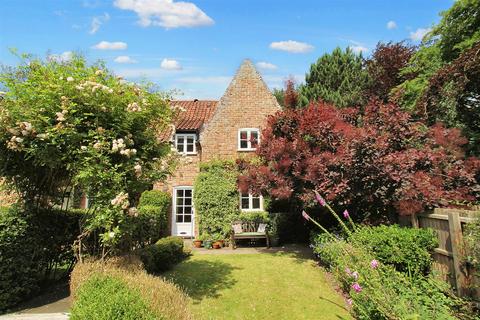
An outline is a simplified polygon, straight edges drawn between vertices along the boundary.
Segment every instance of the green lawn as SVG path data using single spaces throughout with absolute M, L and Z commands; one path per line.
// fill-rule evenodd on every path
M 256 254 L 204 255 L 197 254 L 176 266 L 174 270 L 167 273 L 166 277 L 183 287 L 190 297 L 193 313 L 197 319 L 338 319 L 352 319 L 345 307 L 345 301 L 331 286 L 323 270 L 315 265 L 314 261 L 296 254 L 276 253 Z

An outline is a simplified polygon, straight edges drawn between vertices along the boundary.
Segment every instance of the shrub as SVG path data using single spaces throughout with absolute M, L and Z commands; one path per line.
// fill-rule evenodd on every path
M 73 300 L 72 319 L 83 319 L 83 309 L 89 309 L 98 314 L 108 316 L 101 309 L 107 307 L 97 301 L 105 302 L 111 312 L 110 315 L 120 315 L 116 318 L 97 318 L 101 319 L 130 319 L 121 317 L 123 312 L 128 312 L 128 315 L 136 316 L 126 309 L 124 304 L 130 302 L 132 298 L 137 298 L 138 301 L 134 303 L 134 310 L 140 312 L 136 315 L 140 319 L 155 319 L 188 320 L 193 318 L 188 306 L 188 298 L 177 286 L 159 277 L 146 274 L 140 261 L 134 255 L 120 258 L 113 258 L 105 262 L 97 261 L 90 261 L 77 264 L 72 273 L 70 285 Z M 110 296 L 106 293 L 114 288 L 120 289 L 121 295 L 114 292 Z M 97 300 L 84 297 L 88 289 L 92 295 L 96 296 Z M 87 315 L 85 319 L 95 319 Z M 99 291 L 106 292 L 103 297 Z M 94 279 L 89 283 L 89 279 Z
M 143 192 L 140 198 L 138 208 L 138 215 L 132 218 L 132 238 L 134 247 L 142 247 L 153 243 L 166 234 L 168 226 L 168 211 L 171 204 L 171 198 L 168 193 L 158 190 L 152 190 Z
M 431 253 L 438 244 L 438 240 L 436 235 L 433 230 L 427 229 L 402 228 L 397 225 L 388 226 L 382 225 L 375 227 L 370 227 L 366 226 L 358 229 L 349 240 L 355 245 L 364 247 L 368 251 L 372 253 L 377 259 L 383 263 L 394 266 L 397 271 L 414 274 L 428 274 L 432 263 Z
M 13 208 L 9 210 L 4 210 L 0 215 L 0 312 L 17 303 L 25 296 L 37 290 L 41 272 L 41 267 L 38 263 L 40 256 L 39 248 L 32 234 L 32 231 L 28 223 L 28 219 L 17 212 L 17 209 Z
M 230 161 L 213 161 L 202 165 L 200 173 L 196 179 L 194 185 L 194 200 L 195 208 L 199 218 L 199 228 L 200 234 L 221 234 L 225 237 L 230 231 L 232 221 L 238 218 L 239 212 L 239 196 L 237 183 L 238 171 L 234 162 Z
M 345 292 L 349 294 L 354 316 L 358 319 L 456 319 L 455 312 L 464 302 L 454 297 L 446 283 L 427 277 L 410 278 L 406 274 L 398 272 L 391 266 L 380 263 L 374 264 L 374 256 L 368 253 L 366 249 L 346 242 L 342 240 L 335 241 L 327 240 L 325 236 L 315 238 L 314 249 L 320 259 L 333 273 Z M 468 315 L 461 313 L 460 318 L 467 319 Z
M 150 273 L 159 273 L 168 270 L 174 265 L 182 260 L 185 256 L 183 239 L 179 237 L 171 236 L 159 240 L 154 244 L 140 250 L 140 257 L 145 266 L 145 269 Z
M 480 273 L 480 216 L 472 223 L 467 224 L 464 230 L 464 257 L 465 261 L 473 267 Z
M 86 320 L 88 319 L 97 320 L 125 319 L 125 320 L 148 319 L 156 319 L 153 313 L 150 309 L 137 290 L 133 290 L 120 280 L 110 276 L 103 276 L 95 275 L 86 282 L 80 289 L 77 294 L 77 300 L 72 309 L 70 319 L 75 320 Z

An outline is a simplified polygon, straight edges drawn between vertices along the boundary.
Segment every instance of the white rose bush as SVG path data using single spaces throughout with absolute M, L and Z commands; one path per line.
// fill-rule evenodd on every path
M 171 152 L 169 144 L 159 140 L 159 133 L 171 126 L 173 113 L 168 104 L 169 95 L 158 91 L 150 84 L 134 84 L 117 77 L 100 62 L 90 65 L 80 56 L 75 56 L 69 61 L 44 60 L 23 56 L 18 67 L 1 69 L 0 78 L 0 87 L 2 91 L 0 98 L 0 177 L 4 177 L 8 185 L 20 194 L 25 208 L 51 208 L 62 201 L 65 190 L 79 190 L 93 200 L 82 234 L 86 237 L 93 230 L 102 230 L 101 239 L 105 249 L 110 250 L 128 230 L 127 218 L 140 193 L 148 188 L 156 181 L 162 180 L 172 172 L 176 162 L 176 154 Z

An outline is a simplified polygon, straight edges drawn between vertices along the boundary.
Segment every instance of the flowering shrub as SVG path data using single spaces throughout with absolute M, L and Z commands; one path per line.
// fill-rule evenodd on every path
M 102 230 L 100 238 L 104 247 L 111 247 L 120 242 L 127 215 L 134 212 L 131 208 L 139 194 L 154 181 L 164 178 L 170 173 L 176 158 L 172 153 L 168 144 L 158 140 L 158 133 L 169 126 L 173 112 L 169 108 L 166 95 L 158 92 L 149 84 L 141 85 L 129 83 L 111 73 L 101 62 L 89 66 L 83 57 L 77 56 L 67 62 L 54 59 L 44 61 L 25 57 L 18 67 L 6 70 L 0 74 L 0 82 L 6 89 L 0 107 L 0 175 L 21 194 L 26 206 L 50 208 L 61 201 L 66 190 L 77 189 L 87 194 L 93 199 L 91 211 L 95 213 L 88 218 L 81 238 L 96 230 Z
M 313 189 L 321 192 L 328 201 L 332 201 L 334 207 L 347 207 L 354 218 L 359 219 L 367 216 L 371 219 L 390 217 L 395 211 L 405 215 L 421 212 L 432 207 L 453 205 L 473 201 L 479 198 L 479 187 L 475 178 L 480 168 L 480 161 L 475 158 L 465 159 L 461 147 L 466 142 L 457 129 L 446 129 L 440 123 L 429 128 L 419 122 L 413 121 L 409 114 L 399 110 L 397 106 L 371 102 L 361 116 L 356 109 L 339 109 L 324 103 L 312 103 L 305 109 L 282 111 L 271 117 L 262 133 L 262 141 L 269 141 L 260 145 L 257 152 L 264 163 L 251 165 L 250 169 L 240 180 L 240 188 L 244 190 L 249 188 L 282 199 L 293 197 L 300 200 L 307 206 L 313 203 Z
M 312 247 L 322 262 L 332 271 L 344 290 L 350 297 L 347 301 L 353 313 L 357 319 L 457 319 L 457 315 L 460 319 L 475 319 L 474 313 L 466 308 L 467 304 L 453 295 L 447 283 L 437 280 L 432 277 L 424 277 L 418 274 L 413 278 L 409 274 L 396 271 L 392 266 L 384 264 L 377 260 L 374 253 L 370 253 L 368 245 L 364 246 L 359 236 L 358 242 L 351 241 L 357 232 L 362 233 L 349 217 L 348 211 L 344 212 L 344 218 L 349 220 L 350 227 L 342 221 L 341 226 L 349 237 L 347 241 L 333 235 L 303 211 L 302 214 L 305 219 L 317 225 L 324 233 L 314 239 Z M 320 195 L 316 193 L 317 202 L 328 209 L 336 219 L 341 220 L 339 216 Z

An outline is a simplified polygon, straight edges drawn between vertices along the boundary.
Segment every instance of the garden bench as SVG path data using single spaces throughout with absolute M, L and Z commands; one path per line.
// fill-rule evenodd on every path
M 231 248 L 234 249 L 236 248 L 236 240 L 247 239 L 266 239 L 266 245 L 268 249 L 270 246 L 269 238 L 267 228 L 267 224 L 260 222 L 252 222 L 236 221 L 232 223 L 231 244 Z

